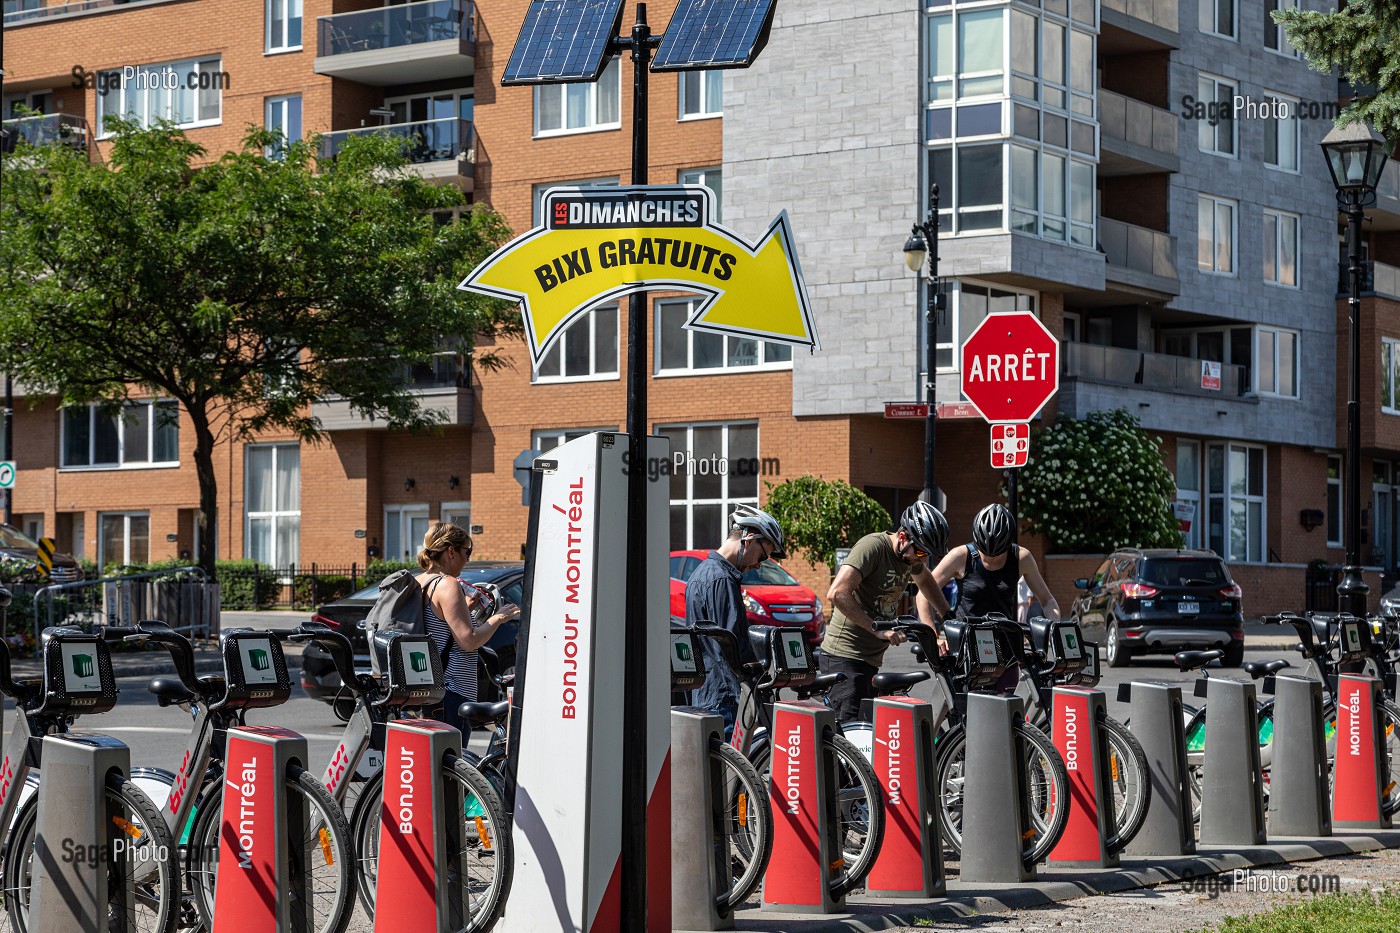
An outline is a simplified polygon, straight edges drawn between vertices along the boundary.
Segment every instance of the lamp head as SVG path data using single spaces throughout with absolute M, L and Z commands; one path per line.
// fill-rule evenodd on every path
M 1363 196 L 1374 191 L 1378 184 L 1387 159 L 1385 140 L 1367 125 L 1354 122 L 1345 127 L 1332 129 L 1321 143 L 1331 177 L 1339 194 L 1357 193 Z
M 927 255 L 927 245 L 921 233 L 916 228 L 906 241 L 903 249 L 906 264 L 910 270 L 917 273 L 923 268 Z

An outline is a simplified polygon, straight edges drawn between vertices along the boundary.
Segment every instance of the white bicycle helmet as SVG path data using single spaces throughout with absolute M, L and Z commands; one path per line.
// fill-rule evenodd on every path
M 768 513 L 749 506 L 739 505 L 731 515 L 731 522 L 733 526 L 749 531 L 766 539 L 775 546 L 771 554 L 773 558 L 782 559 L 786 557 L 784 534 L 778 522 Z

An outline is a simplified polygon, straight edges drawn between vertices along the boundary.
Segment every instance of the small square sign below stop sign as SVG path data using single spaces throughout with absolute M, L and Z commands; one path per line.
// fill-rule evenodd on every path
M 991 464 L 994 469 L 1019 468 L 1027 464 L 1029 445 L 1029 423 L 1001 423 L 991 425 Z

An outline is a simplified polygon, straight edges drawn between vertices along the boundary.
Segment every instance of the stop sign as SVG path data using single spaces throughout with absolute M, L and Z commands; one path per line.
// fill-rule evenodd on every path
M 964 342 L 961 359 L 961 389 L 966 397 L 988 422 L 1025 422 L 1034 417 L 1058 389 L 1058 341 L 1034 314 L 1026 312 L 990 313 Z

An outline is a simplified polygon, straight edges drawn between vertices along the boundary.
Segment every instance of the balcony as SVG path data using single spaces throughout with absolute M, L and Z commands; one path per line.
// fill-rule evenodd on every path
M 1177 266 L 1177 246 L 1175 237 L 1159 231 L 1103 217 L 1099 219 L 1098 237 L 1106 257 L 1105 281 L 1127 286 L 1142 297 L 1167 298 L 1181 294 Z
M 401 365 L 387 377 L 397 385 L 405 385 L 417 396 L 422 407 L 428 410 L 442 412 L 444 425 L 470 426 L 474 420 L 475 393 L 472 385 L 470 365 L 454 353 L 441 353 L 424 362 Z M 369 418 L 353 410 L 347 401 L 336 395 L 312 404 L 312 415 L 319 418 L 325 430 L 385 430 L 388 424 L 381 420 Z
M 3 7 L 3 28 L 21 25 L 30 25 L 61 18 L 69 18 L 94 13 L 113 12 L 115 7 L 137 7 L 172 2 L 172 0 L 75 0 L 71 3 L 53 0 L 5 0 Z
M 475 28 L 474 5 L 466 0 L 426 0 L 419 2 L 319 17 L 317 23 L 317 56 L 313 64 L 314 72 L 377 86 L 386 86 L 466 77 L 474 74 Z
M 1157 392 L 1235 400 L 1246 399 L 1251 388 L 1247 367 L 1220 363 L 1219 388 L 1214 388 L 1213 373 L 1208 376 L 1202 360 L 1124 348 L 1071 342 L 1061 344 L 1061 379 L 1113 386 L 1138 386 Z
M 1400 267 L 1373 261 L 1362 262 L 1361 290 L 1362 294 L 1371 294 L 1400 300 Z M 1339 262 L 1337 295 L 1340 300 L 1349 297 L 1349 262 Z
M 1117 54 L 1125 52 L 1148 50 L 1175 49 L 1180 47 L 1178 1 L 1174 0 L 1101 0 L 1101 31 L 1099 43 L 1100 54 Z
M 1121 176 L 1180 171 L 1177 144 L 1179 117 L 1169 111 L 1111 91 L 1099 90 L 1101 138 L 1100 174 L 1106 176 Z
M 352 135 L 378 133 L 401 140 L 413 171 L 425 178 L 471 182 L 474 177 L 475 150 L 473 123 L 466 119 L 445 118 L 327 133 L 322 138 L 320 159 L 334 159 Z
M 84 117 L 65 114 L 45 114 L 3 121 L 0 125 L 0 152 L 6 155 L 14 153 L 22 140 L 30 146 L 62 145 L 84 153 L 88 152 L 90 137 Z

